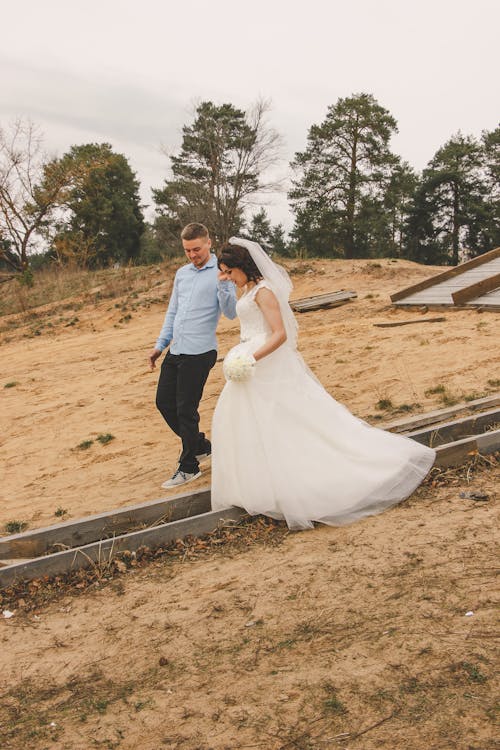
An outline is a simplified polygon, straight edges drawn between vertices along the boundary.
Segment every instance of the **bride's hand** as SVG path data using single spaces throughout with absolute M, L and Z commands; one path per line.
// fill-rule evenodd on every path
M 229 276 L 225 273 L 223 271 L 219 271 L 218 276 L 218 280 L 222 281 L 225 280 L 231 280 Z

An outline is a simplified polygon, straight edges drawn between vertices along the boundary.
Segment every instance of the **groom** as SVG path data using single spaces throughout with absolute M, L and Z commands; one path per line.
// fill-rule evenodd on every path
M 211 452 L 211 443 L 199 429 L 199 405 L 208 375 L 217 358 L 216 326 L 222 312 L 229 319 L 236 318 L 236 297 L 235 286 L 231 282 L 219 279 L 216 256 L 211 253 L 211 241 L 208 230 L 202 223 L 189 223 L 181 232 L 182 245 L 189 262 L 177 271 L 164 323 L 154 348 L 148 356 L 151 371 L 165 348 L 170 347 L 162 363 L 157 389 L 156 405 L 169 426 L 182 440 L 182 450 L 177 468 L 171 478 L 162 484 L 162 489 L 180 486 L 200 476 L 199 462 L 209 457 Z

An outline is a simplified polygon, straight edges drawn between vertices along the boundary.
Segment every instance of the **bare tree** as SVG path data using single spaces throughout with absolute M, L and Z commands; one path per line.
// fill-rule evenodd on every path
M 43 140 L 38 127 L 28 120 L 19 119 L 7 128 L 0 128 L 0 258 L 12 273 L 1 276 L 3 280 L 9 279 L 14 274 L 26 271 L 29 266 L 29 256 L 36 249 L 42 247 L 43 236 L 54 208 L 58 205 L 67 180 L 66 172 L 56 162 L 47 160 L 42 149 Z

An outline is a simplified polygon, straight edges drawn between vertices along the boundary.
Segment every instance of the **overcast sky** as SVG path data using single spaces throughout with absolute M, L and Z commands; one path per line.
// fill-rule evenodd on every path
M 305 146 L 309 127 L 324 120 L 328 106 L 353 93 L 371 93 L 396 119 L 400 130 L 391 147 L 415 168 L 421 170 L 439 147 L 458 131 L 476 136 L 497 126 L 500 114 L 498 35 L 500 12 L 499 0 L 306 0 L 255 0 L 245 3 L 234 0 L 79 0 L 0 0 L 2 39 L 0 50 L 0 124 L 5 125 L 16 116 L 26 115 L 42 127 L 48 151 L 62 155 L 73 143 L 108 142 L 128 159 L 141 182 L 143 203 L 151 204 L 150 187 L 159 187 L 167 175 L 168 162 L 160 147 L 173 151 L 180 146 L 182 125 L 191 122 L 195 103 L 207 99 L 248 109 L 259 97 L 272 100 L 269 122 L 284 136 L 284 166 Z M 285 195 L 280 195 L 267 208 L 273 222 L 282 221 L 289 230 L 292 223 Z

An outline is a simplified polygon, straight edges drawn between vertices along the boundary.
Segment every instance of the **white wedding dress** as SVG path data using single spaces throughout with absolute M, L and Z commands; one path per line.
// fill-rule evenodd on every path
M 295 529 L 311 527 L 313 521 L 336 525 L 347 524 L 368 515 L 376 514 L 408 497 L 422 481 L 433 464 L 436 452 L 416 442 L 371 426 L 351 414 L 348 409 L 334 400 L 310 372 L 295 349 L 287 343 L 256 363 L 254 376 L 243 382 L 229 381 L 223 389 L 215 410 L 212 429 L 212 508 L 217 511 L 232 505 L 241 507 L 251 514 L 262 514 L 286 521 L 289 527 Z M 264 286 L 270 287 L 267 281 L 261 281 L 238 299 L 237 308 L 241 329 L 241 343 L 230 352 L 256 352 L 270 333 L 269 327 L 255 299 L 256 292 Z

